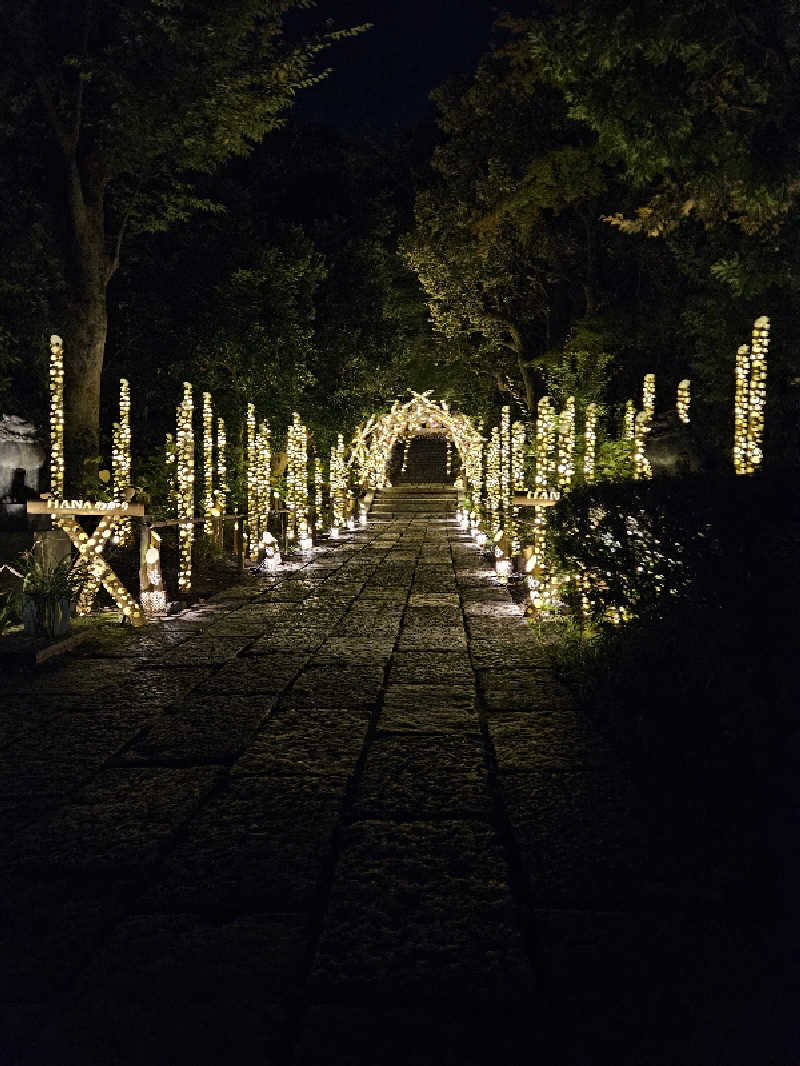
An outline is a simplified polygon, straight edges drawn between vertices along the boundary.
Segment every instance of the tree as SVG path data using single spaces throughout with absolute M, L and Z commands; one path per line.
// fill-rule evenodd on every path
M 458 349 L 459 360 L 470 350 L 473 371 L 490 373 L 499 391 L 512 393 L 531 413 L 544 386 L 547 365 L 557 358 L 563 342 L 578 317 L 594 313 L 600 302 L 601 277 L 597 234 L 603 198 L 607 199 L 612 178 L 586 129 L 568 117 L 562 96 L 539 80 L 529 59 L 523 38 L 517 38 L 503 49 L 485 55 L 470 83 L 454 81 L 434 93 L 444 139 L 433 155 L 434 182 L 416 198 L 416 227 L 401 246 L 427 294 L 434 328 Z
M 4 95 L 18 123 L 37 126 L 53 146 L 64 212 L 61 241 L 66 283 L 65 329 L 65 380 L 68 474 L 72 479 L 83 456 L 97 453 L 100 388 L 107 329 L 107 286 L 118 269 L 124 236 L 165 229 L 199 209 L 214 209 L 214 203 L 202 194 L 200 180 L 232 156 L 245 155 L 277 126 L 296 92 L 323 75 L 314 71 L 315 57 L 335 40 L 354 31 L 337 31 L 292 46 L 284 40 L 284 18 L 293 8 L 309 6 L 305 0 L 237 0 L 210 6 L 195 0 L 110 0 L 101 4 L 88 0 L 25 0 L 2 3 L 2 58 Z

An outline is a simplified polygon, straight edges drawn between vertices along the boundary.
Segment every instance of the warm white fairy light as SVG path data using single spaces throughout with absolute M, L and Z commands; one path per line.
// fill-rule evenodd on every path
M 255 412 L 255 407 L 254 403 L 248 403 L 246 410 L 246 432 L 247 454 L 246 490 L 247 504 L 247 530 L 248 556 L 252 556 L 258 539 L 257 535 L 258 517 L 258 471 L 257 432 Z
M 214 478 L 213 459 L 213 427 L 212 398 L 210 392 L 203 391 L 202 396 L 202 445 L 203 467 L 203 505 L 206 518 L 203 527 L 203 532 L 208 536 L 212 536 L 214 528 L 211 516 L 211 512 L 215 505 L 213 487 Z
M 747 449 L 746 473 L 753 473 L 763 462 L 764 407 L 766 400 L 767 355 L 769 343 L 770 322 L 768 316 L 761 316 L 754 323 L 751 342 L 750 365 L 750 376 L 748 400 Z
M 515 492 L 520 492 L 525 490 L 524 475 L 524 461 L 526 437 L 526 425 L 520 421 L 515 421 L 512 426 L 512 454 L 511 465 L 512 487 Z
M 735 365 L 734 431 L 733 459 L 735 472 L 740 475 L 747 472 L 749 408 L 750 354 L 750 345 L 744 344 L 738 348 Z
M 501 520 L 500 516 L 502 496 L 501 467 L 501 450 L 500 427 L 493 427 L 490 435 L 490 439 L 487 449 L 487 466 L 486 487 L 488 518 L 491 535 L 494 536 L 501 526 Z
M 266 420 L 262 420 L 255 438 L 255 468 L 254 473 L 255 503 L 253 537 L 257 540 L 261 539 L 263 533 L 268 527 L 271 499 L 271 432 L 269 424 Z
M 482 436 L 468 416 L 450 411 L 446 403 L 438 403 L 430 398 L 429 393 L 412 392 L 411 399 L 403 405 L 396 400 L 387 414 L 378 419 L 372 417 L 356 432 L 351 445 L 348 464 L 369 487 L 379 489 L 390 487 L 387 476 L 388 465 L 394 444 L 399 440 L 408 441 L 420 432 L 427 433 L 432 431 L 443 434 L 459 452 L 470 492 L 477 498 L 480 492 L 482 472 Z
M 227 479 L 227 457 L 226 452 L 227 446 L 225 424 L 223 418 L 219 417 L 217 421 L 217 476 L 218 482 L 215 499 L 217 508 L 222 516 L 226 515 L 228 490 Z
M 570 488 L 574 474 L 575 430 L 575 396 L 570 396 L 567 400 L 564 408 L 558 418 L 558 464 L 557 468 L 559 489 L 563 492 Z
M 551 487 L 555 433 L 555 413 L 548 397 L 544 396 L 539 401 L 537 407 L 536 440 L 535 459 L 536 457 L 535 480 L 536 496 L 547 495 L 547 491 Z
M 636 409 L 632 399 L 627 399 L 626 404 L 624 418 L 623 438 L 630 443 L 631 452 L 631 456 L 633 455 L 635 432 Z
M 596 450 L 597 410 L 596 404 L 592 402 L 587 405 L 584 435 L 584 453 L 583 474 L 585 483 L 591 483 L 594 479 L 595 472 Z
M 655 375 L 651 373 L 644 376 L 643 386 L 642 409 L 635 415 L 634 424 L 633 458 L 634 478 L 639 479 L 652 477 L 651 465 L 645 454 L 647 439 L 651 430 L 655 403 Z
M 446 474 L 448 481 L 452 474 L 452 443 L 448 438 L 446 445 Z
M 403 451 L 401 469 L 401 473 L 405 473 L 407 469 L 408 458 L 410 446 L 410 441 L 407 437 L 403 442 Z
M 287 534 L 289 540 L 297 539 L 299 543 L 305 542 L 309 536 L 308 509 L 308 436 L 306 428 L 301 422 L 299 416 L 295 411 L 287 436 L 287 508 L 289 512 Z
M 314 461 L 314 529 L 320 531 L 323 526 L 324 478 L 322 458 L 316 457 Z
M 121 377 L 119 392 L 119 421 L 112 425 L 112 446 L 111 461 L 114 495 L 118 499 L 122 499 L 125 492 L 131 485 L 131 440 L 130 417 L 130 390 L 128 381 Z M 133 532 L 130 520 L 125 519 L 117 524 L 112 535 L 112 542 L 116 545 L 126 545 L 131 542 Z
M 176 437 L 175 441 L 177 469 L 178 525 L 179 554 L 178 581 L 178 589 L 186 591 L 191 588 L 192 570 L 192 548 L 194 536 L 194 491 L 195 473 L 192 386 L 187 382 L 183 382 L 183 400 L 178 409 Z
M 63 345 L 62 338 L 57 335 L 50 335 L 50 350 L 51 354 L 49 375 L 50 379 L 50 480 L 52 494 L 59 500 L 64 496 L 64 384 Z
M 676 407 L 679 420 L 686 425 L 690 422 L 690 401 L 691 397 L 690 390 L 690 379 L 687 378 L 680 381 L 677 388 L 677 394 Z
M 331 536 L 337 536 L 339 529 L 343 526 L 345 519 L 345 505 L 347 486 L 347 479 L 345 461 L 345 449 L 343 435 L 339 433 L 337 445 L 331 449 L 329 477 L 332 513 Z

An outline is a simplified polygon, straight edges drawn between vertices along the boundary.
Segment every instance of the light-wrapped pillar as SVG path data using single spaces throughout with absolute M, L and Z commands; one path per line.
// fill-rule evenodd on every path
M 596 448 L 597 409 L 595 403 L 587 404 L 584 437 L 584 455 L 583 474 L 585 484 L 593 482 L 595 474 Z
M 203 484 L 204 488 L 203 499 L 204 512 L 206 517 L 202 531 L 208 536 L 212 536 L 214 531 L 211 513 L 214 506 L 214 496 L 213 485 L 214 479 L 213 456 L 213 427 L 212 398 L 210 392 L 202 392 L 202 444 L 203 466 Z
M 195 472 L 192 385 L 184 381 L 183 401 L 178 409 L 176 440 L 178 519 L 179 564 L 178 569 L 178 590 L 188 591 L 191 587 L 192 569 L 192 549 L 194 537 L 194 506 Z

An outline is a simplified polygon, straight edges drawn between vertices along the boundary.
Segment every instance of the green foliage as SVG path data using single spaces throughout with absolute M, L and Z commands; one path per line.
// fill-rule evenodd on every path
M 5 590 L 0 593 L 0 637 L 8 629 L 18 624 L 21 620 L 21 598 L 19 592 L 14 590 Z
M 742 582 L 745 575 L 758 575 L 758 583 L 782 585 L 797 547 L 793 532 L 800 515 L 792 487 L 795 481 L 783 472 L 770 476 L 763 474 L 746 477 L 704 475 L 600 484 L 577 489 L 563 497 L 549 513 L 550 546 L 558 566 L 571 573 L 584 573 L 589 579 L 588 597 L 593 621 L 603 620 L 610 609 L 622 611 L 627 617 L 658 618 L 675 602 L 688 601 L 712 610 L 756 611 L 757 584 Z

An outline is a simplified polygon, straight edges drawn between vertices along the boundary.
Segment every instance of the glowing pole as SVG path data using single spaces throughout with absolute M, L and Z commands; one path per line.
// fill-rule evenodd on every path
M 222 517 L 226 514 L 228 485 L 227 484 L 226 447 L 226 434 L 224 421 L 221 417 L 217 419 L 217 465 L 218 487 L 216 494 L 216 503 Z
M 575 429 L 575 398 L 572 396 L 567 399 L 566 404 L 558 419 L 558 482 L 560 491 L 567 491 L 570 487 L 574 473 Z
M 121 378 L 119 396 L 119 422 L 112 425 L 112 466 L 114 499 L 124 500 L 125 490 L 131 488 L 131 440 L 130 417 L 130 392 L 128 380 Z M 112 543 L 116 545 L 125 545 L 131 542 L 132 528 L 130 520 L 124 519 L 117 524 L 112 535 Z
M 258 503 L 257 472 L 258 462 L 256 440 L 256 430 L 255 407 L 253 403 L 248 403 L 246 418 L 247 463 L 246 485 L 247 489 L 247 555 L 251 558 L 257 541 L 257 530 L 258 522 L 257 513 Z
M 292 423 L 288 430 L 287 443 L 287 506 L 289 510 L 289 520 L 287 536 L 290 540 L 297 538 L 298 544 L 302 551 L 311 548 L 308 519 L 308 465 L 307 432 L 297 413 L 293 413 Z
M 487 476 L 486 487 L 489 516 L 490 532 L 492 539 L 501 529 L 500 513 L 502 488 L 501 481 L 501 444 L 499 427 L 493 427 L 487 451 Z
M 691 421 L 689 413 L 690 407 L 690 379 L 682 379 L 678 384 L 676 406 L 679 419 L 682 423 L 687 424 Z
M 192 566 L 192 548 L 194 536 L 194 447 L 192 387 L 190 383 L 184 382 L 183 400 L 178 409 L 176 440 L 179 556 L 178 583 L 179 590 L 187 590 L 191 589 Z
M 203 501 L 206 518 L 202 531 L 209 537 L 213 534 L 213 524 L 211 513 L 214 503 L 213 482 L 214 478 L 213 459 L 213 428 L 212 399 L 210 392 L 202 392 L 202 424 L 203 430 L 202 441 L 204 494 Z
M 634 446 L 633 450 L 634 472 L 634 479 L 648 478 L 652 476 L 651 466 L 645 454 L 646 442 L 652 426 L 655 398 L 655 374 L 648 374 L 644 376 L 642 410 L 635 415 L 634 422 Z
M 314 521 L 313 526 L 316 531 L 321 531 L 323 523 L 323 502 L 324 480 L 322 460 L 317 457 L 314 461 L 314 485 L 315 489 L 314 500 Z
M 750 366 L 750 379 L 748 401 L 747 449 L 746 473 L 753 473 L 761 464 L 763 460 L 764 409 L 766 397 L 767 354 L 769 343 L 769 334 L 770 324 L 767 316 L 761 316 L 755 321 L 752 332 Z
M 50 360 L 50 469 L 51 491 L 55 499 L 63 499 L 64 495 L 64 388 L 63 343 L 59 335 L 51 335 L 50 340 L 51 359 Z
M 627 399 L 624 417 L 624 422 L 623 439 L 629 443 L 631 460 L 633 459 L 635 448 L 635 430 L 636 410 L 632 399 Z
M 271 475 L 271 433 L 269 424 L 266 420 L 262 420 L 255 442 L 256 461 L 255 466 L 256 513 L 254 529 L 254 538 L 259 544 L 268 528 L 270 505 Z
M 748 446 L 747 438 L 749 421 L 749 388 L 750 366 L 750 346 L 745 344 L 740 346 L 737 352 L 735 367 L 734 431 L 733 461 L 736 474 L 745 474 L 747 470 Z
M 586 410 L 586 419 L 584 435 L 584 462 L 583 471 L 585 483 L 590 483 L 594 480 L 596 452 L 596 439 L 597 409 L 595 403 L 590 403 Z

